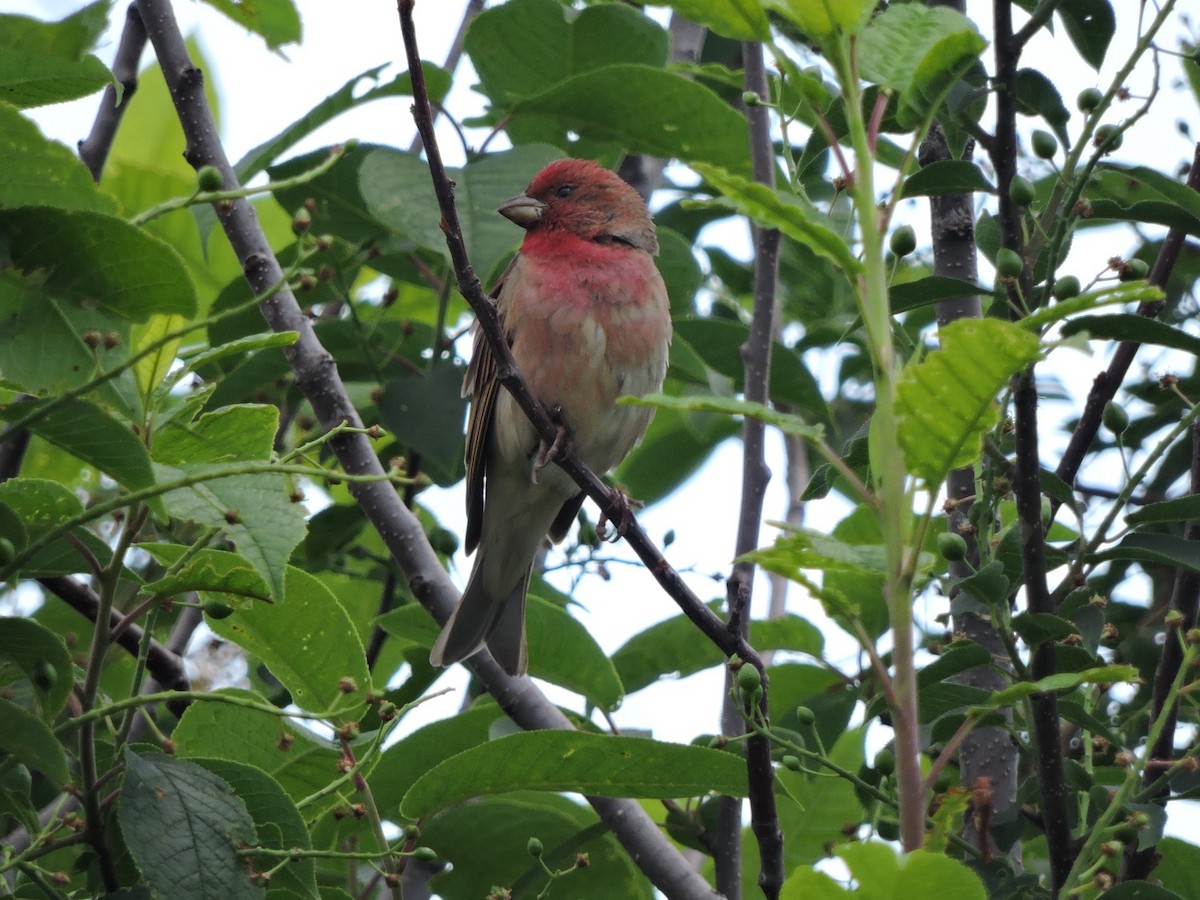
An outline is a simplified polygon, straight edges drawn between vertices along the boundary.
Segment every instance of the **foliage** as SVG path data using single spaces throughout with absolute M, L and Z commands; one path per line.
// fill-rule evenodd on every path
M 400 148 L 352 143 L 297 155 L 295 145 L 345 111 L 416 90 L 410 72 L 385 81 L 378 66 L 330 94 L 231 168 L 249 190 L 189 170 L 170 95 L 156 64 L 141 72 L 99 185 L 76 154 L 37 129 L 37 107 L 95 95 L 112 75 L 97 57 L 111 4 L 92 2 L 57 23 L 0 15 L 0 574 L 8 584 L 0 627 L 0 872 L 14 896 L 341 897 L 394 896 L 653 897 L 652 867 L 614 822 L 604 798 L 637 798 L 677 849 L 700 852 L 703 873 L 730 884 L 717 796 L 752 798 L 741 881 L 774 897 L 1194 897 L 1198 847 L 1164 833 L 1168 802 L 1197 795 L 1194 688 L 1200 528 L 1194 313 L 1200 198 L 1161 155 L 1121 156 L 1156 103 L 1177 4 L 1144 4 L 1133 41 L 1119 42 L 1112 0 L 1018 2 L 1018 32 L 996 31 L 1010 0 L 977 22 L 944 6 L 816 0 L 672 0 L 669 13 L 708 28 L 702 55 L 685 61 L 666 17 L 620 3 L 506 0 L 473 19 L 464 40 L 486 109 L 459 122 L 450 88 L 468 76 L 427 66 L 429 89 L 463 136 L 465 159 L 451 174 L 470 260 L 485 283 L 504 270 L 520 235 L 493 211 L 549 160 L 568 154 L 615 164 L 644 155 L 671 160 L 654 205 L 676 332 L 666 382 L 652 429 L 615 475 L 646 502 L 707 493 L 691 476 L 747 420 L 783 433 L 832 529 L 792 526 L 741 560 L 781 577 L 807 599 L 748 628 L 749 646 L 778 654 L 762 672 L 696 633 L 702 605 L 632 636 L 610 656 L 572 616 L 563 580 L 535 580 L 529 611 L 530 674 L 567 696 L 558 730 L 513 733 L 514 699 L 476 679 L 459 714 L 416 728 L 410 711 L 439 692 L 427 586 L 453 565 L 459 536 L 422 503 L 424 488 L 461 482 L 466 300 L 457 290 L 425 158 Z M 624 699 L 660 681 L 726 666 L 730 696 L 695 699 L 695 706 L 731 704 L 743 725 L 685 746 L 608 728 Z M 745 400 L 753 374 L 742 358 L 764 285 L 725 240 L 742 216 L 782 234 L 767 403 Z M 972 268 L 948 273 L 911 229 L 928 197 L 938 256 L 946 230 L 938 203 L 960 193 L 976 197 L 966 243 L 998 270 L 990 289 Z M 251 197 L 284 278 L 255 295 L 218 225 Z M 1162 348 L 1151 376 L 1120 371 L 1083 405 L 1043 373 L 1093 367 L 1118 340 Z M 1057 52 L 1112 78 L 1070 110 L 1050 69 L 1000 66 L 1055 28 Z M 208 1 L 275 51 L 303 37 L 297 3 Z M 616 563 L 585 512 L 573 537 L 548 559 L 574 586 Z M 378 487 L 401 492 L 421 523 L 406 557 L 357 500 Z M 183 670 L 184 649 L 201 622 L 245 664 L 213 686 Z M 770 111 L 777 184 L 755 175 L 750 109 Z M 956 775 L 985 766 L 971 738 L 994 733 L 1013 788 Z M 321 422 L 314 396 L 341 378 L 363 422 Z M 258 314 L 295 293 L 308 317 L 304 328 L 270 330 Z M 761 45 L 773 61 L 765 91 L 746 88 L 741 40 Z M 384 474 L 346 468 L 339 453 L 348 439 L 368 440 Z M 1183 42 L 1182 92 L 1193 120 L 1200 84 L 1194 43 Z M 294 363 L 313 336 L 337 363 L 314 376 Z M 773 865 L 764 835 L 777 825 L 783 836 L 781 885 L 758 872 Z M 769 741 L 774 772 L 747 771 L 745 745 Z M 982 318 L 946 312 L 978 295 Z M 1076 463 L 1059 449 L 1073 434 L 1083 443 Z M 1126 415 L 1099 418 L 1114 396 Z M 1017 137 L 1042 130 L 1027 154 Z

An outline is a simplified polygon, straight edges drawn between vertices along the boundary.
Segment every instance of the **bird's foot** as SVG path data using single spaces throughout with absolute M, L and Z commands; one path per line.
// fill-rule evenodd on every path
M 540 471 L 553 462 L 565 456 L 571 451 L 572 445 L 571 437 L 565 425 L 562 421 L 562 406 L 556 406 L 550 410 L 550 415 L 556 427 L 555 439 L 547 446 L 545 442 L 541 443 L 535 457 L 531 474 L 531 483 L 537 484 Z
M 609 530 L 610 520 L 606 511 L 602 511 L 598 520 L 596 528 L 597 535 L 601 541 L 615 540 L 624 536 L 629 527 L 634 522 L 633 509 L 640 509 L 644 507 L 644 503 L 631 497 L 619 488 L 614 488 L 613 493 L 616 503 L 620 509 L 620 514 L 613 530 Z

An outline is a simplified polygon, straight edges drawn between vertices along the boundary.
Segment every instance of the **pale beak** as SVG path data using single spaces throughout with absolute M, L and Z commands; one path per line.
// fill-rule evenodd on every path
M 544 203 L 524 194 L 520 194 L 506 201 L 498 207 L 498 212 L 516 224 L 527 229 L 537 223 L 546 207 Z

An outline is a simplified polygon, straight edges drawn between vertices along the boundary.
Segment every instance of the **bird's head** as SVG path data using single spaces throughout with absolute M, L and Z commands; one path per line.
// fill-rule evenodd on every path
M 524 193 L 510 199 L 499 207 L 498 212 L 529 231 L 564 230 L 587 240 L 627 244 L 653 254 L 658 252 L 656 230 L 645 204 L 635 190 L 616 174 L 589 160 L 563 159 L 549 164 L 535 176 Z

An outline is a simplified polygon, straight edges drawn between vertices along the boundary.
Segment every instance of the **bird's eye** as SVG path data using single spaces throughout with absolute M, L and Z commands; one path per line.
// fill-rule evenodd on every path
M 567 197 L 574 191 L 574 185 L 564 184 L 557 188 L 555 191 L 556 196 L 563 198 Z

